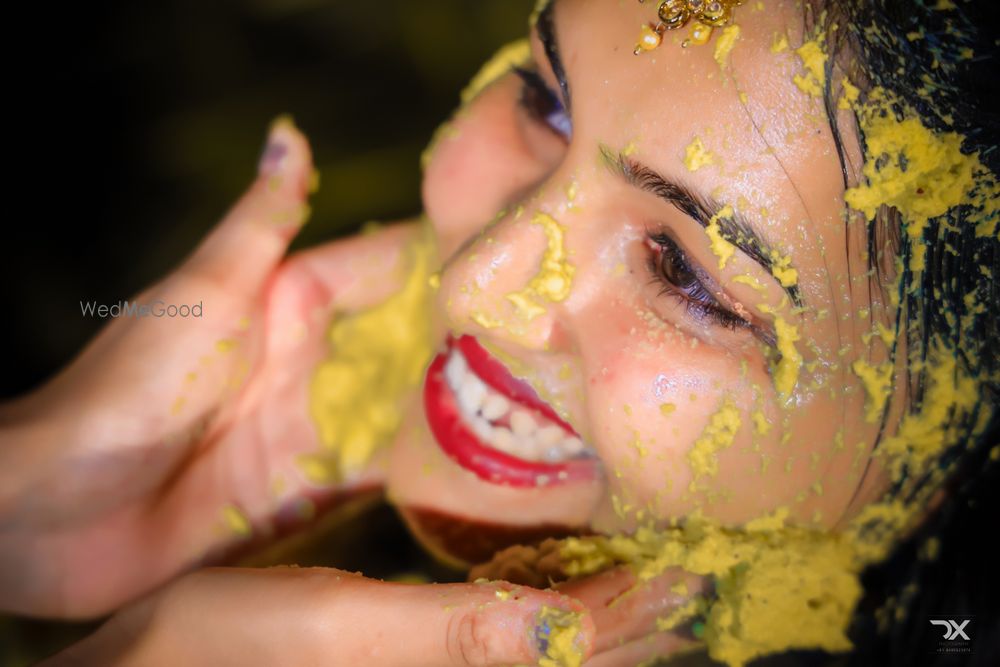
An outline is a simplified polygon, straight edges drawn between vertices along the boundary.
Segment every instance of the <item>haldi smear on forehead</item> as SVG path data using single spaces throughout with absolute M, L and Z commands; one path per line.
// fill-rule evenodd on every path
M 716 43 L 713 55 L 720 68 L 724 69 L 728 68 L 730 55 L 739 38 L 741 29 L 739 25 L 734 24 L 727 27 L 723 30 Z
M 523 289 L 509 294 L 506 297 L 515 307 L 519 315 L 529 321 L 545 313 L 545 308 L 538 301 L 562 302 L 569 296 L 576 267 L 569 263 L 564 241 L 564 227 L 551 216 L 538 211 L 532 219 L 532 224 L 542 226 L 546 239 L 546 247 L 543 254 L 539 271 Z
M 793 81 L 800 90 L 814 97 L 822 97 L 825 83 L 825 67 L 827 56 L 823 49 L 823 37 L 820 32 L 794 51 L 802 61 L 805 72 L 794 76 Z
M 705 147 L 701 138 L 696 136 L 685 149 L 684 164 L 688 171 L 694 172 L 704 167 L 714 164 L 715 160 L 715 156 Z

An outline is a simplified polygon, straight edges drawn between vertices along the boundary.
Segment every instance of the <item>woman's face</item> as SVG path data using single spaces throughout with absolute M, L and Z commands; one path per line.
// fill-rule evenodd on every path
M 652 3 L 558 0 L 532 34 L 533 65 L 546 89 L 511 72 L 462 109 L 435 149 L 426 171 L 423 197 L 445 261 L 435 302 L 441 338 L 462 339 L 439 357 L 423 400 L 415 402 L 391 455 L 389 494 L 420 532 L 428 510 L 476 523 L 567 525 L 612 532 L 698 513 L 734 524 L 785 506 L 798 521 L 833 526 L 881 489 L 882 474 L 866 467 L 877 429 L 865 419 L 866 391 L 850 366 L 856 359 L 880 363 L 886 350 L 872 328 L 881 313 L 860 234 L 847 235 L 842 168 L 822 99 L 805 91 L 809 74 L 794 51 L 779 46 L 783 35 L 793 47 L 803 42 L 803 18 L 792 2 L 736 9 L 740 35 L 727 56 L 718 30 L 707 46 L 680 47 L 687 30 L 667 34 L 661 47 L 638 57 L 632 53 L 641 25 L 656 18 Z M 726 236 L 728 209 L 713 224 L 710 216 L 728 206 L 741 219 L 737 236 Z M 526 381 L 551 411 L 532 401 L 506 374 Z M 469 375 L 480 377 L 489 389 L 461 389 Z M 527 463 L 549 454 L 549 469 Z M 463 391 L 473 394 L 458 408 L 454 397 Z

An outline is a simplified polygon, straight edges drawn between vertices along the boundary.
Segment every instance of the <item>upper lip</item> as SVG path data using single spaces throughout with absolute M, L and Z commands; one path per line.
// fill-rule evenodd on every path
M 441 449 L 453 460 L 482 479 L 493 483 L 525 487 L 595 479 L 599 472 L 599 462 L 592 456 L 569 458 L 556 462 L 525 458 L 483 442 L 461 413 L 455 393 L 448 386 L 445 376 L 445 367 L 450 354 L 442 353 L 435 358 L 428 369 L 424 389 L 424 405 L 429 427 Z M 465 358 L 469 372 L 510 401 L 536 413 L 542 418 L 550 421 L 578 442 L 582 442 L 574 429 L 556 414 L 552 406 L 543 401 L 527 383 L 514 377 L 503 364 L 495 359 L 471 336 L 448 337 L 448 347 Z
M 526 382 L 513 376 L 505 366 L 486 351 L 473 336 L 464 335 L 457 338 L 449 336 L 448 343 L 450 347 L 456 347 L 464 356 L 471 370 L 492 388 L 508 397 L 512 401 L 537 411 L 572 435 L 579 436 L 575 429 L 557 414 L 550 404 L 541 399 L 533 388 Z

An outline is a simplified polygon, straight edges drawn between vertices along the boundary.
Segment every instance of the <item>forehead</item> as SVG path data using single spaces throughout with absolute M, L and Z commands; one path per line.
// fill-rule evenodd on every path
M 794 80 L 806 70 L 793 48 L 803 42 L 804 17 L 794 3 L 768 2 L 765 10 L 757 10 L 758 3 L 744 3 L 734 14 L 740 35 L 728 53 L 719 48 L 721 31 L 717 29 L 708 45 L 681 47 L 688 29 L 667 32 L 660 48 L 637 56 L 632 53 L 642 24 L 656 20 L 656 3 L 631 1 L 587 2 L 580 0 L 558 0 L 554 9 L 556 30 L 572 92 L 575 139 L 583 143 L 601 142 L 618 149 L 631 145 L 637 157 L 665 175 L 682 181 L 703 194 L 737 207 L 757 224 L 767 238 L 788 251 L 801 266 L 824 260 L 823 247 L 843 248 L 843 180 L 841 166 L 822 99 L 803 92 Z M 712 157 L 711 164 L 693 171 L 685 156 L 696 139 Z M 792 48 L 775 48 L 783 35 Z M 803 285 L 805 292 L 817 286 Z

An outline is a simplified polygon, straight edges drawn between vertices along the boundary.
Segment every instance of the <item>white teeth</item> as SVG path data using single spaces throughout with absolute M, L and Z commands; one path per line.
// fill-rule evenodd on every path
M 547 449 L 544 456 L 545 460 L 552 462 L 561 460 L 565 457 L 565 453 L 562 449 L 557 446 L 554 446 Z
M 464 367 L 466 363 L 463 356 L 455 354 L 451 354 L 448 359 L 445 366 L 445 374 L 447 382 L 452 389 L 462 386 L 466 371 Z
M 488 441 L 493 439 L 494 435 L 494 427 L 484 420 L 477 418 L 473 418 L 471 421 L 472 430 L 480 439 Z
M 475 414 L 482 405 L 487 393 L 487 389 L 484 383 L 479 379 L 470 373 L 466 375 L 458 393 L 458 400 L 464 412 L 468 414 Z
M 512 432 L 508 428 L 499 427 L 494 430 L 491 442 L 497 448 L 506 452 L 513 453 L 518 446 L 518 442 Z
M 510 401 L 505 397 L 497 393 L 491 393 L 485 400 L 481 409 L 482 416 L 487 420 L 492 421 L 496 421 L 507 413 L 510 409 Z
M 523 438 L 527 438 L 534 434 L 537 428 L 537 424 L 532 416 L 528 412 L 521 410 L 515 410 L 512 414 L 510 419 L 511 427 L 515 435 Z
M 507 397 L 492 389 L 470 369 L 464 356 L 458 350 L 452 350 L 445 364 L 444 373 L 445 379 L 457 401 L 462 417 L 473 433 L 484 443 L 513 456 L 531 461 L 561 462 L 593 452 L 578 437 L 570 435 L 560 426 L 551 422 L 544 416 L 515 406 Z M 503 421 L 509 414 L 509 428 Z
M 535 439 L 540 446 L 546 448 L 551 447 L 565 438 L 565 432 L 559 426 L 553 425 L 541 427 L 535 434 Z
M 585 449 L 585 445 L 580 438 L 571 435 L 563 440 L 560 445 L 562 449 L 568 452 L 572 455 L 580 454 Z

